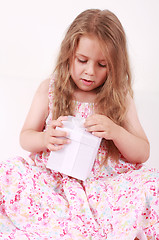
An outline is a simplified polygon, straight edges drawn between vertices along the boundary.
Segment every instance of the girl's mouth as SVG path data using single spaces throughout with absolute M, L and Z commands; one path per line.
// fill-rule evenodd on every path
M 89 85 L 93 84 L 93 81 L 84 79 L 82 79 L 83 84 L 87 86 L 91 86 Z

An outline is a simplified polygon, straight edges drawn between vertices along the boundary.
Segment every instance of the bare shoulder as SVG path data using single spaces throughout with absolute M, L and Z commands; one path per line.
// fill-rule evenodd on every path
M 48 115 L 49 107 L 49 101 L 48 97 L 49 85 L 50 80 L 48 79 L 43 81 L 42 81 L 36 91 L 35 95 L 34 95 L 32 103 L 26 119 L 24 124 L 23 129 L 31 128 L 32 129 L 40 131 L 42 130 L 46 119 Z
M 130 95 L 131 94 L 127 94 L 126 98 L 127 112 L 127 116 L 133 115 L 134 113 L 137 114 L 137 112 L 134 100 Z
M 47 80 L 42 81 L 39 86 L 36 93 L 43 94 L 48 94 L 49 89 L 50 79 L 45 79 Z
M 129 93 L 126 97 L 126 103 L 127 107 L 126 114 L 126 121 L 129 122 L 129 121 L 135 123 L 135 122 L 139 122 L 138 113 L 136 107 L 135 101 L 134 100 L 130 95 Z
M 134 99 L 128 94 L 126 98 L 127 105 L 127 109 L 124 121 L 124 128 L 133 134 L 137 136 L 141 137 L 145 139 L 147 139 L 146 135 L 143 129 L 139 119 L 138 114 L 135 103 Z
M 49 92 L 49 89 L 50 79 L 45 79 L 47 80 L 42 81 L 36 91 L 34 97 L 33 101 L 34 99 L 34 101 L 39 103 L 40 105 L 41 103 L 41 107 L 43 106 L 47 107 L 45 106 L 48 105 L 49 100 L 48 96 Z

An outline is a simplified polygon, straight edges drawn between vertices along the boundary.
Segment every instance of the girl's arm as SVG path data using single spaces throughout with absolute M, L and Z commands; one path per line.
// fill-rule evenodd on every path
M 124 157 L 131 163 L 142 163 L 148 160 L 150 149 L 149 143 L 147 138 L 142 127 L 138 118 L 136 108 L 133 100 L 129 95 L 127 98 L 128 103 L 127 105 L 128 107 L 124 122 L 124 126 L 122 127 L 116 124 L 106 116 L 97 114 L 90 116 L 85 122 L 85 127 L 96 136 L 104 138 L 108 140 L 113 140 L 114 143 Z
M 50 122 L 50 126 L 48 127 L 47 131 L 44 132 L 43 130 L 45 126 L 45 122 L 49 112 L 49 102 L 48 97 L 49 85 L 49 81 L 51 80 L 44 80 L 40 85 L 34 96 L 29 112 L 27 116 L 20 134 L 20 143 L 22 147 L 26 150 L 30 152 L 35 152 L 44 151 L 48 149 L 53 151 L 61 149 L 64 146 L 62 145 L 70 142 L 66 139 L 61 139 L 56 137 L 66 137 L 66 132 L 55 130 L 56 126 L 60 127 L 64 126 L 63 125 L 61 121 L 66 119 L 66 117 L 61 117 L 58 119 Z

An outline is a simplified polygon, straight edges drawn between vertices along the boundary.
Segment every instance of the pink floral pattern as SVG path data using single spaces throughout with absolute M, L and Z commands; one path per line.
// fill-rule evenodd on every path
M 105 166 L 100 166 L 107 153 L 107 149 L 102 142 L 91 173 L 88 179 L 84 182 L 50 170 L 45 167 L 50 153 L 49 151 L 33 154 L 26 160 L 20 157 L 10 159 L 6 162 L 0 164 L 0 238 L 4 240 L 15 239 L 28 240 L 45 240 L 50 239 L 63 240 L 78 240 L 87 239 L 100 240 L 104 239 L 113 240 L 119 239 L 124 240 L 132 240 L 137 236 L 141 239 L 154 239 L 159 240 L 159 172 L 156 170 L 148 169 L 143 165 L 126 163 L 122 157 L 118 163 L 114 162 L 109 158 Z M 75 115 L 79 115 L 85 118 L 93 113 L 94 109 L 94 105 L 89 103 L 82 103 L 76 102 Z M 51 118 L 51 114 L 53 95 L 53 81 L 51 81 L 49 94 L 50 104 L 50 114 L 46 123 L 46 128 Z

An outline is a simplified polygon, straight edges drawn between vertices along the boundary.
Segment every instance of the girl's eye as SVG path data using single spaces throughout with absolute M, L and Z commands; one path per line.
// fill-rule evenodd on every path
M 88 61 L 86 60 L 82 60 L 84 59 L 77 58 L 77 60 L 81 63 L 86 63 Z
M 104 64 L 98 63 L 99 66 L 105 68 L 106 66 L 106 64 Z

